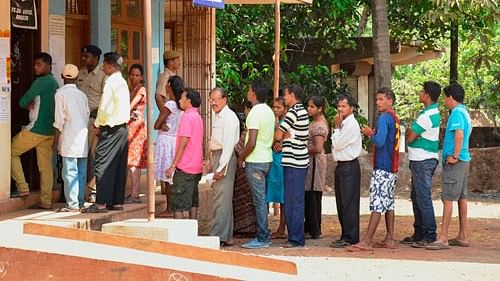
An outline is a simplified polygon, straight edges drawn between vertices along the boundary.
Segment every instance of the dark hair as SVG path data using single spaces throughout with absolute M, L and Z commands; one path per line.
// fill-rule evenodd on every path
M 34 60 L 38 60 L 39 59 L 43 61 L 45 63 L 49 65 L 52 65 L 52 59 L 51 55 L 45 52 L 40 52 L 34 56 Z
M 285 107 L 286 107 L 284 99 L 282 96 L 278 96 L 277 98 L 276 96 L 273 100 L 274 102 L 278 102 L 284 106 Z
M 179 101 L 181 97 L 184 90 L 184 83 L 182 79 L 177 75 L 172 75 L 174 76 L 170 76 L 168 80 L 168 86 L 169 84 L 171 88 L 174 95 L 174 98 L 178 108 L 180 109 L 180 106 Z
M 244 105 L 245 108 L 252 109 L 253 105 L 250 101 L 246 100 L 243 105 Z
M 440 95 L 441 91 L 441 86 L 437 82 L 431 81 L 425 81 L 423 84 L 423 88 L 424 92 L 428 94 L 433 102 L 436 102 L 438 99 Z
M 465 96 L 465 92 L 463 88 L 460 84 L 456 83 L 452 83 L 444 88 L 443 91 L 446 96 L 447 97 L 452 96 L 454 100 L 462 104 Z
M 191 105 L 196 108 L 199 108 L 201 104 L 201 97 L 200 93 L 192 88 L 186 88 L 185 90 L 186 94 L 186 98 L 190 100 L 191 101 Z
M 323 113 L 325 111 L 326 101 L 323 97 L 319 96 L 313 96 L 309 97 L 308 101 L 310 101 L 318 108 L 319 108 L 323 109 Z
M 116 67 L 120 69 L 123 63 L 123 60 L 121 55 L 115 52 L 108 52 L 103 55 L 103 61 Z
M 351 108 L 352 107 L 357 108 L 357 104 L 353 96 L 346 94 L 342 94 L 338 97 L 337 102 L 337 103 L 343 100 L 345 100 Z
M 284 87 L 284 90 L 288 90 L 289 93 L 293 93 L 297 101 L 302 102 L 304 98 L 303 94 L 303 90 L 300 86 L 293 84 L 292 85 L 288 85 Z
M 269 89 L 267 85 L 262 81 L 255 81 L 251 84 L 251 88 L 256 94 L 257 100 L 262 103 L 265 103 L 267 99 L 269 93 Z
M 210 94 L 213 92 L 217 91 L 221 93 L 221 97 L 223 98 L 227 98 L 228 96 L 228 95 L 224 89 L 219 87 L 217 87 L 213 88 L 210 92 Z
M 138 69 L 140 72 L 142 77 L 144 74 L 144 67 L 140 64 L 134 64 L 130 66 L 129 70 L 129 74 L 131 73 L 132 69 Z
M 382 87 L 377 90 L 376 94 L 384 94 L 386 97 L 387 98 L 392 100 L 394 105 L 396 101 L 395 95 L 393 91 L 387 87 Z

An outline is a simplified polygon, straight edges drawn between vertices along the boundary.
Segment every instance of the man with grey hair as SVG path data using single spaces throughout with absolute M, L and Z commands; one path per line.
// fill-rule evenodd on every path
M 213 202 L 214 214 L 214 218 L 211 231 L 211 235 L 220 237 L 221 246 L 229 246 L 233 244 L 233 224 L 234 226 L 232 200 L 233 196 L 234 180 L 236 172 L 237 160 L 235 153 L 235 147 L 239 140 L 240 133 L 239 124 L 239 120 L 235 112 L 232 111 L 227 104 L 228 95 L 222 88 L 214 88 L 210 93 L 210 103 L 212 110 L 212 133 L 209 145 L 211 153 L 211 163 L 215 181 L 213 185 L 214 191 Z

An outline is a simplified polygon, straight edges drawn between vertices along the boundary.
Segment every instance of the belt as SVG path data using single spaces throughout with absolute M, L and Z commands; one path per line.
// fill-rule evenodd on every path
M 127 123 L 122 123 L 124 124 L 121 124 L 113 126 L 109 126 L 107 125 L 98 127 L 102 130 L 107 130 L 116 128 L 125 127 L 127 126 Z
M 341 163 L 347 163 L 351 162 L 358 161 L 358 158 L 354 158 L 356 159 L 344 161 L 338 161 L 336 162 L 340 164 Z

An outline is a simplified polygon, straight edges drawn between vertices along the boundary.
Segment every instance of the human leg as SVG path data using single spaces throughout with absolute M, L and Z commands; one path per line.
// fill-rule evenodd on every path
M 411 173 L 411 191 L 410 195 L 414 217 L 414 221 L 413 225 L 414 229 L 413 235 L 413 240 L 418 241 L 422 240 L 424 236 L 424 231 L 422 223 L 422 217 L 420 209 L 418 205 L 417 197 L 416 192 L 417 194 L 418 183 L 419 181 L 418 174 L 420 167 L 416 161 L 410 161 L 409 165 Z
M 304 206 L 305 198 L 304 188 L 307 171 L 307 169 L 301 169 L 288 167 L 284 167 L 285 185 L 285 215 L 288 233 L 288 242 L 295 246 L 302 246 L 305 244 L 304 229 Z
M 96 156 L 97 144 L 99 141 L 98 130 L 94 126 L 94 122 L 95 118 L 89 118 L 88 131 L 88 145 L 89 149 L 87 161 L 87 172 L 86 185 L 85 196 L 89 202 L 95 201 L 96 187 L 95 169 L 96 163 Z
M 29 187 L 26 181 L 21 162 L 20 156 L 26 152 L 32 149 L 37 143 L 34 138 L 34 134 L 24 129 L 16 135 L 13 139 L 11 145 L 11 178 L 15 181 L 17 189 L 19 193 L 29 194 Z
M 53 144 L 53 136 L 43 136 L 43 137 L 36 147 L 38 168 L 40 173 L 40 200 L 42 205 L 49 206 L 53 205 L 52 204 L 53 174 L 53 169 L 52 160 L 53 152 L 52 148 Z
M 77 158 L 78 176 L 78 198 L 79 208 L 83 208 L 84 206 L 84 198 L 86 187 L 86 182 L 87 162 L 87 158 Z
M 79 182 L 78 167 L 77 158 L 69 157 L 62 157 L 63 165 L 62 171 L 62 175 L 64 183 L 64 193 L 66 201 L 67 206 L 71 209 L 75 209 L 79 208 L 79 203 L 78 199 L 79 191 Z
M 214 202 L 213 206 L 214 212 L 214 222 L 212 226 L 211 235 L 220 237 L 220 241 L 227 242 L 232 242 L 234 222 L 233 217 L 233 206 L 232 202 L 234 187 L 234 179 L 236 171 L 236 156 L 233 154 L 228 164 L 228 168 L 224 177 L 214 183 Z
M 269 243 L 270 239 L 267 217 L 268 211 L 267 204 L 265 200 L 266 194 L 266 176 L 270 166 L 270 163 L 246 163 L 245 169 L 245 173 L 249 183 L 252 195 L 253 202 L 255 207 L 257 227 L 256 232 L 256 239 L 260 242 L 265 243 Z
M 436 240 L 436 224 L 432 199 L 432 178 L 438 162 L 436 159 L 430 159 L 416 162 L 414 174 L 416 175 L 415 181 L 416 187 L 416 199 L 421 219 L 422 238 L 429 242 Z
M 343 217 L 343 225 L 344 229 L 342 231 L 343 235 L 341 239 L 351 244 L 356 244 L 359 240 L 359 226 L 360 210 L 359 212 L 360 204 L 360 167 L 357 159 L 346 163 L 342 170 L 342 176 L 339 183 L 341 196 L 341 205 Z

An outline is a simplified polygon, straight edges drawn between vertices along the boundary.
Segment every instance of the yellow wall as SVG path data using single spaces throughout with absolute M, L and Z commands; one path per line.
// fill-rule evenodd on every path
M 11 139 L 10 120 L 11 117 L 10 106 L 8 107 L 9 115 L 9 121 L 6 123 L 0 122 L 0 201 L 8 199 L 10 196 L 10 143 Z M 5 34 L 5 31 L 8 30 L 10 35 L 10 1 L 0 1 L 0 31 Z M 10 103 L 10 91 L 8 97 L 9 105 Z M 0 85 L 5 85 L 2 80 Z M 8 86 L 10 87 L 10 83 Z

